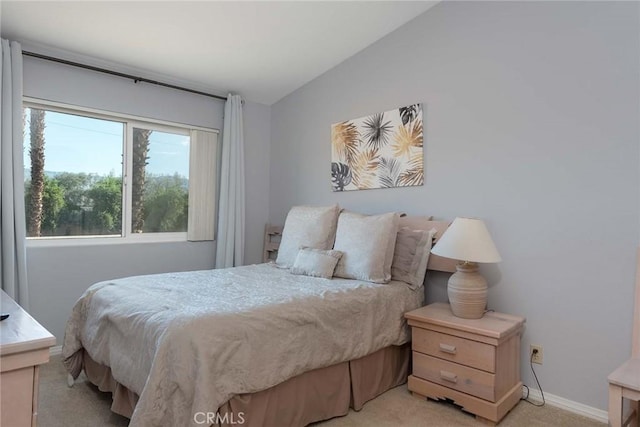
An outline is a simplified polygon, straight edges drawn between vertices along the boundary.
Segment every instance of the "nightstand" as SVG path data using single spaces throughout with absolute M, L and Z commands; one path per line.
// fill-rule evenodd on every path
M 522 383 L 520 379 L 520 340 L 525 321 L 522 317 L 488 311 L 481 319 L 463 319 L 454 316 L 448 304 L 436 303 L 404 314 L 412 330 L 413 371 L 408 380 L 408 389 L 418 398 L 449 399 L 466 411 L 475 414 L 477 419 L 491 424 L 499 422 L 519 401 L 522 395 Z

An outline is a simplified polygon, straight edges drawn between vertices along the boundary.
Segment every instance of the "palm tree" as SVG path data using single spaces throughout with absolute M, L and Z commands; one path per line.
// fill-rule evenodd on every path
M 45 123 L 45 110 L 30 108 L 30 148 L 31 170 L 31 183 L 29 199 L 29 213 L 28 232 L 30 237 L 40 237 L 43 214 L 43 200 L 45 180 L 44 173 L 44 151 L 45 139 L 44 135 Z
M 146 176 L 146 167 L 148 164 L 149 138 L 152 131 L 150 130 L 134 128 L 133 133 L 132 186 L 132 231 L 135 233 L 142 233 L 144 224 L 144 192 Z

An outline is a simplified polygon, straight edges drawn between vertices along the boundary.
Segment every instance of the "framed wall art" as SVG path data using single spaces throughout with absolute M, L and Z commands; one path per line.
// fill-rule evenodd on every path
M 370 189 L 415 186 L 424 185 L 423 124 L 423 113 L 422 104 L 413 104 L 392 110 L 333 124 L 331 134 L 332 155 L 331 160 L 331 183 L 333 192 Z

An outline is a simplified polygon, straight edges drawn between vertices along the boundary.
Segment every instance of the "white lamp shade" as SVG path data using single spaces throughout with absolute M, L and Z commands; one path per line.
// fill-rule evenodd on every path
M 457 217 L 438 241 L 431 252 L 436 255 L 457 260 L 480 263 L 495 263 L 501 261 L 501 257 L 483 221 L 479 219 Z

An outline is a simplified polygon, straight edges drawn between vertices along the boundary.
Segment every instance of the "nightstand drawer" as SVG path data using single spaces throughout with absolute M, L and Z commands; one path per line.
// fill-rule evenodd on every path
M 412 332 L 413 350 L 443 359 L 489 372 L 495 373 L 495 347 L 491 345 L 429 330 L 413 327 Z
M 413 374 L 418 377 L 486 400 L 492 402 L 496 402 L 495 393 L 495 375 L 482 371 L 457 364 L 413 351 Z

